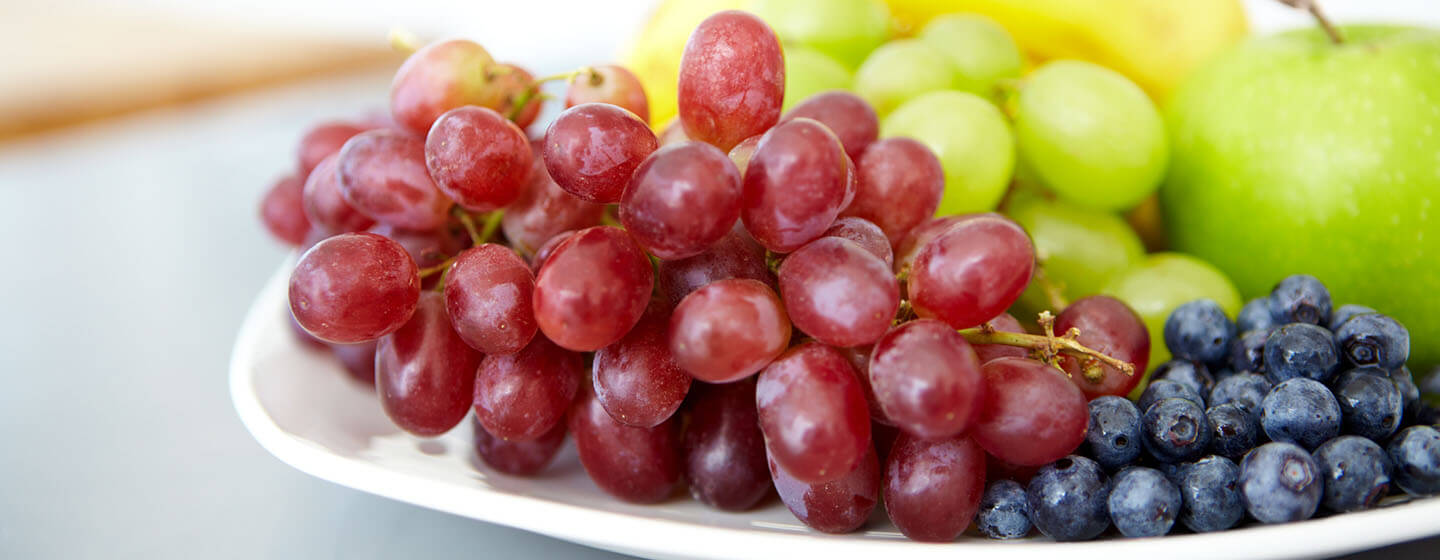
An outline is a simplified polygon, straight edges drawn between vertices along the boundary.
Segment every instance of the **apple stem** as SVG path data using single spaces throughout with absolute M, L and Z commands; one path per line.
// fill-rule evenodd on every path
M 1291 7 L 1308 11 L 1328 36 L 1334 44 L 1339 45 L 1345 42 L 1340 30 L 1334 26 L 1324 14 L 1316 0 L 1278 0 Z
M 1135 374 L 1135 366 L 1080 344 L 1077 339 L 1080 333 L 1078 329 L 1072 328 L 1063 335 L 1057 336 L 1053 332 L 1054 318 L 1047 310 L 1039 314 L 1038 321 L 1046 333 L 1042 335 L 998 331 L 988 324 L 957 331 L 972 344 L 998 344 L 1026 348 L 1032 351 L 1042 360 L 1058 368 L 1059 357 L 1062 353 L 1084 358 L 1082 373 L 1088 380 L 1098 376 L 1102 373 L 1096 365 L 1103 363 L 1131 376 Z

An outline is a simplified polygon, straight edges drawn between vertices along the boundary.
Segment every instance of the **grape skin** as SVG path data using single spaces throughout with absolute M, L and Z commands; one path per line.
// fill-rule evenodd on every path
M 396 425 L 417 436 L 429 437 L 444 434 L 464 419 L 470 405 L 475 381 L 474 373 L 482 358 L 481 354 L 468 347 L 453 330 L 445 313 L 443 295 L 433 292 L 426 292 L 421 295 L 416 311 L 409 321 L 397 331 L 381 338 L 376 346 L 375 364 L 376 387 L 382 407 Z
M 302 198 L 303 210 L 310 223 L 323 233 L 332 234 L 363 231 L 375 225 L 375 220 L 359 212 L 345 200 L 340 189 L 337 163 L 338 155 L 332 155 L 322 160 L 308 176 L 302 190 Z
M 533 162 L 529 142 L 520 128 L 495 111 L 485 108 L 466 106 L 443 113 L 435 122 L 424 142 L 425 163 L 432 178 L 441 192 L 466 209 L 475 212 L 486 212 L 506 206 L 517 199 L 529 176 Z
M 472 439 L 477 457 L 485 464 L 499 472 L 517 476 L 533 476 L 548 466 L 563 444 L 567 433 L 566 424 L 559 423 L 549 431 L 534 440 L 525 441 L 507 440 L 495 436 L 487 432 L 476 417 L 472 417 Z
M 691 387 L 692 377 L 673 362 L 668 343 L 669 314 L 652 308 L 624 338 L 595 352 L 593 363 L 593 380 L 596 397 L 605 409 L 616 421 L 632 426 L 653 427 L 670 418 L 681 405 Z
M 626 68 L 616 65 L 601 65 L 588 68 L 588 72 L 582 71 L 570 79 L 564 103 L 567 108 L 591 102 L 612 104 L 627 110 L 648 123 L 650 119 L 648 99 L 642 85 L 637 77 Z
M 798 480 L 811 483 L 825 482 L 842 477 L 858 466 L 870 445 L 870 423 L 867 404 L 854 372 L 845 356 L 833 348 L 811 341 L 795 347 L 771 363 L 759 376 L 756 391 L 756 404 L 769 455 L 790 475 Z
M 1110 296 L 1096 295 L 1074 301 L 1056 319 L 1054 327 L 1057 333 L 1066 333 L 1073 327 L 1080 330 L 1077 340 L 1080 344 L 1109 356 L 1134 365 L 1135 375 L 1127 375 L 1111 366 L 1101 364 L 1103 378 L 1097 383 L 1089 380 L 1083 375 L 1083 364 L 1081 360 L 1069 355 L 1061 357 L 1061 366 L 1070 376 L 1071 381 L 1090 399 L 1106 395 L 1125 396 L 1138 385 L 1148 365 L 1151 341 L 1145 325 L 1141 318 L 1123 302 Z
M 568 424 L 582 465 L 595 484 L 612 496 L 631 503 L 656 503 L 669 498 L 680 481 L 683 467 L 681 463 L 679 423 L 672 419 L 650 428 L 634 427 L 617 422 L 605 410 L 587 384 L 570 415 Z
M 521 130 L 527 129 L 537 119 L 543 104 L 538 94 L 538 87 L 529 71 L 517 65 L 508 63 L 498 63 L 490 68 L 489 73 L 493 88 L 499 92 L 503 99 L 493 108 L 501 115 L 511 115 L 517 103 L 526 98 L 526 105 L 512 121 Z M 531 88 L 537 88 L 536 92 L 530 93 Z
M 925 542 L 947 542 L 955 540 L 970 524 L 978 510 L 986 481 L 986 453 L 968 437 L 960 436 L 936 440 L 925 440 L 901 431 L 891 450 L 885 463 L 884 482 L 884 504 L 889 517 L 908 539 Z
M 527 441 L 539 438 L 562 421 L 575 396 L 584 373 L 584 359 L 580 354 L 560 348 L 542 336 L 537 336 L 520 352 L 509 355 L 492 354 L 484 357 L 474 376 L 473 407 L 477 418 L 487 431 L 501 439 Z
M 449 270 L 444 288 L 446 309 L 460 337 L 472 347 L 487 354 L 512 354 L 524 348 L 536 333 L 537 326 L 531 304 L 535 281 L 528 265 L 508 248 L 494 244 L 484 244 L 462 252 Z
M 297 322 L 309 333 L 322 340 L 333 343 L 357 343 L 375 339 L 400 329 L 416 310 L 420 289 L 419 271 L 413 260 L 400 245 L 389 239 L 370 233 L 348 233 L 332 237 L 318 243 L 303 254 L 291 276 L 289 284 L 290 308 Z
M 527 185 L 523 189 L 518 199 L 506 208 L 501 223 L 501 230 L 505 236 L 516 248 L 525 253 L 532 253 L 557 234 L 566 231 L 577 230 L 600 224 L 606 206 L 579 199 L 558 186 L 550 176 L 541 157 L 535 157 Z M 539 151 L 541 143 L 532 143 L 532 151 Z
M 1012 357 L 1023 358 L 1028 355 L 1028 351 L 1024 348 L 1014 346 L 998 344 L 975 344 L 973 348 L 981 364 L 1000 357 Z M 1017 319 L 1009 313 L 1002 314 L 986 322 L 995 330 L 1001 332 L 1025 333 L 1026 331 Z M 1065 332 L 1057 326 L 1056 331 L 1062 334 Z
M 872 144 L 855 161 L 858 173 L 858 188 L 853 202 L 843 211 L 841 215 L 861 217 L 877 225 L 892 243 L 897 243 L 911 230 L 934 214 L 939 206 L 945 185 L 944 170 L 933 152 L 916 140 L 902 137 L 884 139 Z
M 304 211 L 303 192 L 304 183 L 295 176 L 285 176 L 278 180 L 266 193 L 262 199 L 260 207 L 261 221 L 272 236 L 285 243 L 294 246 L 301 244 L 312 226 Z
M 443 194 L 435 184 L 425 164 L 425 147 L 422 139 L 407 133 L 385 129 L 366 131 L 351 138 L 340 151 L 336 164 L 338 169 L 340 190 L 346 201 L 358 211 L 378 221 L 406 229 L 423 230 L 438 229 L 446 223 L 453 202 Z
M 1013 222 L 997 215 L 986 215 L 958 222 L 926 244 L 920 251 L 910 269 L 907 292 L 916 311 L 920 316 L 940 318 L 955 328 L 973 327 L 1000 314 L 1016 300 L 1029 282 L 1034 268 L 1034 249 L 1024 231 Z
M 929 439 L 943 439 L 962 433 L 972 426 L 983 402 L 986 387 L 980 363 L 967 341 L 952 328 L 940 321 L 921 319 L 902 324 L 889 332 L 874 345 L 868 367 L 868 375 L 878 403 L 890 422 L 909 433 Z
M 487 79 L 485 70 L 495 63 L 486 50 L 475 42 L 466 40 L 449 40 L 428 44 L 410 55 L 398 70 L 392 82 L 390 99 L 391 111 L 394 121 L 415 134 L 424 135 L 435 119 L 448 110 L 466 105 L 498 106 L 500 97 Z
M 762 282 L 774 291 L 778 291 L 778 282 L 767 266 L 764 248 L 750 238 L 741 226 L 737 226 L 699 255 L 677 260 L 663 260 L 657 265 L 658 287 L 667 298 L 672 308 L 692 292 L 715 281 L 733 278 L 746 278 Z
M 821 235 L 825 237 L 836 237 L 853 241 L 864 249 L 882 260 L 888 268 L 892 266 L 894 256 L 893 249 L 884 232 L 872 222 L 858 217 L 849 216 L 839 218 Z
M 863 152 L 879 137 L 879 119 L 874 109 L 864 100 L 855 94 L 844 91 L 827 91 L 809 97 L 786 112 L 780 122 L 785 122 L 798 118 L 809 118 L 824 124 L 836 135 L 850 158 L 858 160 Z
M 899 284 L 889 268 L 882 260 L 852 241 L 837 237 L 825 237 L 805 245 L 784 260 L 778 274 L 782 297 L 788 314 L 795 326 L 820 341 L 835 346 L 846 347 L 872 343 L 886 333 L 899 306 Z
M 688 138 L 706 142 L 726 151 L 744 139 L 764 132 L 778 121 L 784 96 L 785 74 L 783 50 L 773 31 L 757 16 L 731 9 L 707 17 L 692 33 L 681 56 L 678 85 L 679 117 Z
M 774 252 L 787 253 L 820 236 L 834 221 L 845 202 L 847 186 L 847 158 L 838 140 L 825 126 L 811 119 L 796 119 L 776 126 L 764 134 L 747 166 L 744 181 L 741 216 L 747 230 L 762 245 Z
M 697 142 L 688 142 L 666 147 L 650 155 L 636 170 L 620 201 L 619 217 L 626 230 L 652 254 L 661 259 L 680 259 L 700 254 L 728 233 L 739 216 L 741 190 L 740 173 L 727 155 L 710 145 Z
M 640 319 L 650 298 L 653 282 L 652 266 L 644 253 L 629 235 L 617 227 L 597 226 L 576 232 L 557 247 L 538 274 L 532 300 L 535 318 L 541 331 L 558 345 L 576 351 L 592 351 L 613 343 L 625 335 Z
M 853 470 L 831 481 L 820 483 L 807 483 L 793 477 L 770 456 L 767 461 L 774 486 L 782 501 L 797 519 L 811 528 L 824 533 L 839 534 L 852 532 L 864 525 L 878 503 L 881 484 L 881 473 L 878 459 L 874 446 L 867 443 L 864 455 Z
M 1065 378 L 1063 372 L 1041 362 L 1019 358 L 999 358 L 981 366 L 987 388 L 978 421 L 970 434 L 986 451 L 1000 460 L 1017 466 L 1041 466 L 1060 459 L 1074 451 L 1084 439 L 1088 426 L 1088 407 L 1084 396 L 1079 389 Z
M 763 434 L 759 427 L 755 403 L 755 379 L 751 378 L 737 382 L 719 385 L 699 384 L 692 388 L 689 421 L 683 440 L 686 479 L 693 497 L 709 506 L 726 511 L 743 511 L 752 508 L 768 494 L 772 486 L 768 469 Z
M 732 382 L 756 373 L 784 351 L 790 339 L 791 324 L 783 305 L 773 291 L 762 282 L 750 279 L 735 278 L 712 282 L 687 295 L 674 310 L 669 328 L 669 344 L 675 362 L 698 380 L 713 383 Z
M 346 122 L 324 122 L 313 127 L 301 138 L 297 151 L 300 177 L 306 177 L 324 159 L 338 152 L 347 140 L 355 135 L 365 131 L 367 127 Z
M 618 203 L 628 182 L 638 166 L 659 147 L 657 138 L 646 123 L 633 114 L 619 107 L 603 103 L 589 103 L 566 109 L 552 122 L 545 135 L 543 153 L 546 169 L 557 184 L 568 192 L 586 201 L 600 203 Z

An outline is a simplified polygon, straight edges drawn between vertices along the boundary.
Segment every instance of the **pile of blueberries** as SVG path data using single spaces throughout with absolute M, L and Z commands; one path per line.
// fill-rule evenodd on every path
M 994 481 L 987 487 L 976 522 L 984 535 L 1002 539 L 1025 536 L 1033 526 L 1055 540 L 1087 540 L 1099 536 L 1112 525 L 1125 537 L 1153 537 L 1170 533 L 1177 519 L 1192 532 L 1229 530 L 1248 516 L 1264 524 L 1307 520 L 1319 511 L 1348 512 L 1371 508 L 1393 492 L 1417 496 L 1440 495 L 1440 440 L 1435 409 L 1424 403 L 1406 365 L 1410 343 L 1407 329 L 1394 319 L 1357 304 L 1333 309 L 1328 289 L 1312 276 L 1296 275 L 1281 280 L 1268 297 L 1249 301 L 1233 323 L 1213 300 L 1196 300 L 1180 306 L 1166 319 L 1164 340 L 1175 359 L 1158 366 L 1137 403 L 1117 396 L 1091 400 L 1088 439 L 1078 452 L 1035 472 L 1025 487 L 1013 480 Z M 1440 387 L 1439 371 L 1421 382 L 1429 391 Z

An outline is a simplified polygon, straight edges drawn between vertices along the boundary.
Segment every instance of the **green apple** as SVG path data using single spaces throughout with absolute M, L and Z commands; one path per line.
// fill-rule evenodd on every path
M 1246 298 L 1266 294 L 1278 280 L 1289 274 L 1310 273 L 1327 284 L 1337 305 L 1358 302 L 1402 320 L 1411 333 L 1411 359 L 1422 368 L 1440 360 L 1440 215 L 1431 215 L 1440 196 L 1440 31 L 1388 26 L 1342 27 L 1346 42 L 1337 46 L 1316 28 L 1253 40 L 1217 58 L 1191 76 L 1170 101 L 1165 113 L 1172 146 L 1172 162 L 1160 195 L 1168 232 L 1175 248 L 1198 255 L 1228 272 Z

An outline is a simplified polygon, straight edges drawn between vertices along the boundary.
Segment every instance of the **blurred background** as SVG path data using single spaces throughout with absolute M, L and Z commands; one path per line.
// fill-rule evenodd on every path
M 404 505 L 309 478 L 267 455 L 244 431 L 230 406 L 225 379 L 230 346 L 249 301 L 290 250 L 271 240 L 256 217 L 256 204 L 265 189 L 294 166 L 294 143 L 313 122 L 385 110 L 390 76 L 401 58 L 386 42 L 389 31 L 402 28 L 423 39 L 460 35 L 480 40 L 500 61 L 519 61 L 541 75 L 614 59 L 643 27 L 656 1 L 235 0 L 2 1 L 0 9 L 0 213 L 0 439 L 0 557 L 432 558 L 509 556 L 613 557 L 607 553 Z M 1380 21 L 1440 27 L 1440 10 L 1432 0 L 1326 0 L 1326 12 L 1340 22 Z M 1269 0 L 1244 0 L 1250 26 L 1258 32 L 1313 25 L 1308 16 Z M 1431 540 L 1364 555 L 1433 558 L 1440 541 Z

